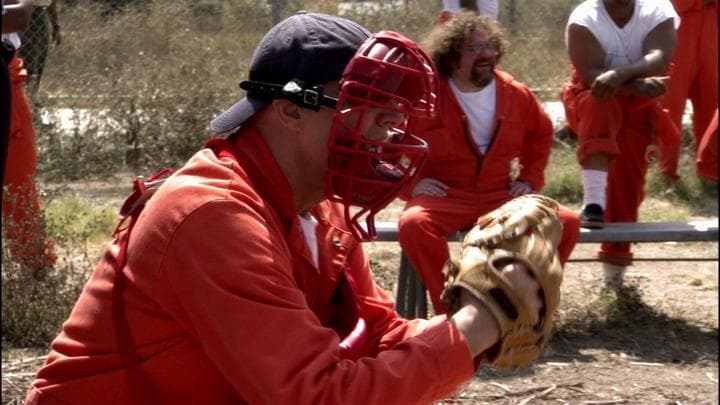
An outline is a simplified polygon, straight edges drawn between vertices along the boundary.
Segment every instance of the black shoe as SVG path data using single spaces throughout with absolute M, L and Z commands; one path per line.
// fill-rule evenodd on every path
M 592 229 L 599 229 L 604 227 L 604 212 L 601 206 L 593 203 L 588 205 L 584 207 L 580 214 L 581 227 Z

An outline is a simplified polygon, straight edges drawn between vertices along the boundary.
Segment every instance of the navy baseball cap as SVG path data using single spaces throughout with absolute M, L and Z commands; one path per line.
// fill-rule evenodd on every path
M 335 16 L 301 11 L 277 24 L 264 37 L 258 45 L 251 61 L 248 80 L 241 83 L 241 87 L 247 91 L 246 97 L 229 108 L 211 122 L 210 127 L 215 133 L 222 133 L 235 129 L 272 100 L 278 98 L 290 98 L 282 89 L 291 82 L 307 88 L 340 79 L 346 66 L 363 42 L 370 37 L 369 31 L 361 25 L 347 19 Z

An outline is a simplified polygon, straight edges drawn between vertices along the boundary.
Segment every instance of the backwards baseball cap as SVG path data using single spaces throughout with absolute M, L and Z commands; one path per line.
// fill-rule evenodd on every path
M 210 125 L 213 132 L 221 133 L 235 129 L 272 100 L 279 98 L 288 99 L 306 108 L 319 109 L 320 105 L 334 106 L 334 98 L 327 104 L 327 98 L 322 95 L 319 86 L 324 83 L 340 79 L 346 66 L 363 42 L 370 37 L 369 31 L 361 25 L 347 19 L 335 16 L 301 11 L 277 24 L 266 34 L 257 47 L 251 60 L 248 80 L 241 82 L 240 87 L 247 91 L 246 97 L 229 108 L 213 120 Z

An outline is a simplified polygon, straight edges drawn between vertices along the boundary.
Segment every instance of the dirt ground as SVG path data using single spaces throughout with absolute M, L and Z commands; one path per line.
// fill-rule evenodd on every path
M 555 321 L 555 333 L 547 350 L 534 366 L 514 373 L 503 373 L 485 367 L 453 398 L 439 404 L 718 404 L 718 242 L 708 243 L 655 243 L 634 245 L 636 257 L 655 259 L 664 258 L 715 259 L 708 261 L 643 261 L 631 266 L 626 277 L 627 289 L 619 294 L 600 293 L 601 268 L 598 262 L 572 262 L 566 267 L 560 307 Z M 45 349 L 13 349 L 2 352 L 2 404 L 20 404 L 25 391 L 45 357 Z M 372 243 L 367 246 L 378 282 L 390 291 L 395 290 L 399 263 L 399 246 L 395 243 Z M 84 188 L 85 196 L 91 201 L 119 206 L 118 191 L 124 187 Z M 593 244 L 577 245 L 571 260 L 593 258 L 599 245 Z M 399 207 L 395 206 L 381 216 L 381 220 L 394 219 Z
M 609 404 L 622 403 L 647 404 L 718 404 L 718 261 L 686 262 L 661 262 L 638 262 L 628 270 L 626 281 L 628 288 L 620 294 L 600 293 L 602 272 L 599 262 L 572 262 L 567 265 L 562 288 L 562 298 L 555 324 L 555 333 L 547 350 L 535 365 L 515 373 L 504 373 L 483 367 L 477 375 L 455 398 L 441 402 L 445 404 Z M 718 243 L 636 244 L 636 256 L 643 258 L 717 258 Z M 377 277 L 387 289 L 396 286 L 397 248 L 390 243 L 376 243 L 370 249 Z M 594 244 L 581 244 L 573 253 L 573 259 L 593 258 L 598 246 Z

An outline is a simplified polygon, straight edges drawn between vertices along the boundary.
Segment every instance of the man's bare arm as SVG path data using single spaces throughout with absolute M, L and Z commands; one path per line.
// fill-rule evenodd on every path
M 637 61 L 627 65 L 616 67 L 615 70 L 625 79 L 624 82 L 641 77 L 661 76 L 666 74 L 677 44 L 677 37 L 672 18 L 668 19 L 655 27 L 646 37 L 643 43 L 643 57 Z
M 666 83 L 669 77 L 664 75 L 666 75 L 677 44 L 677 37 L 672 19 L 668 19 L 654 28 L 647 36 L 643 44 L 643 50 L 644 54 L 643 58 L 634 64 L 628 65 L 628 69 L 636 69 L 636 76 L 627 81 L 621 91 L 650 98 L 658 97 L 667 91 Z
M 567 45 L 569 58 L 584 85 L 588 88 L 590 88 L 596 77 L 601 74 L 606 70 L 604 65 L 605 53 L 600 44 L 590 30 L 585 27 L 575 24 L 569 24 L 567 31 Z
M 672 18 L 657 25 L 648 35 L 643 42 L 643 57 L 636 62 L 607 69 L 604 66 L 604 52 L 595 37 L 587 28 L 572 23 L 568 28 L 568 50 L 571 61 L 582 81 L 591 91 L 594 96 L 601 99 L 612 97 L 620 91 L 626 93 L 631 93 L 649 97 L 656 97 L 666 91 L 664 77 L 675 49 L 677 40 Z

